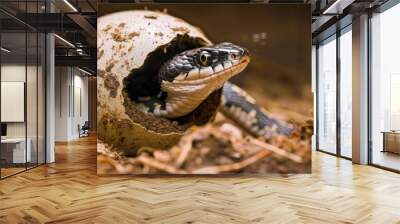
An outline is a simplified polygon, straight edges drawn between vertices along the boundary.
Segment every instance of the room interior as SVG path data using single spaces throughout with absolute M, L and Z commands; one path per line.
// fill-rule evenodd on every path
M 317 68 L 314 77 L 316 84 L 317 109 L 316 113 L 317 129 L 316 150 L 331 154 L 354 161 L 352 158 L 355 154 L 353 145 L 354 141 L 352 122 L 365 115 L 363 130 L 365 128 L 364 139 L 371 144 L 366 146 L 367 153 L 365 159 L 368 164 L 394 171 L 399 169 L 400 159 L 398 151 L 399 146 L 398 115 L 398 103 L 396 99 L 398 94 L 398 65 L 393 60 L 398 47 L 397 40 L 393 38 L 399 35 L 398 31 L 392 28 L 398 19 L 400 5 L 393 5 L 389 8 L 383 4 L 376 10 L 372 10 L 369 14 L 369 27 L 366 35 L 369 39 L 366 43 L 366 55 L 370 58 L 365 61 L 369 66 L 365 69 L 368 73 L 366 82 L 360 87 L 365 89 L 364 109 L 365 113 L 360 115 L 359 113 L 352 111 L 352 107 L 359 106 L 353 102 L 356 88 L 360 79 L 353 77 L 357 69 L 353 67 L 355 62 L 354 58 L 355 40 L 354 36 L 358 35 L 354 29 L 354 17 L 352 23 L 348 15 L 341 19 L 342 23 L 337 29 L 332 31 L 326 30 L 314 40 L 315 63 Z
M 104 223 L 310 223 L 399 223 L 400 193 L 400 100 L 400 66 L 398 62 L 400 31 L 396 29 L 400 16 L 400 3 L 395 0 L 310 0 L 228 1 L 245 4 L 310 4 L 312 17 L 312 93 L 314 97 L 314 128 L 311 174 L 273 174 L 262 176 L 226 176 L 213 178 L 192 176 L 182 178 L 161 176 L 156 178 L 123 176 L 98 177 L 96 171 L 97 123 L 96 36 L 97 3 L 119 3 L 127 1 L 105 0 L 35 0 L 2 0 L 0 4 L 0 90 L 1 110 L 0 182 L 0 223 L 83 223 L 87 222 Z
M 1 122 L 2 128 L 1 151 L 1 176 L 6 177 L 37 166 L 45 162 L 45 130 L 44 98 L 45 76 L 43 71 L 44 63 L 44 35 L 34 31 L 26 29 L 25 32 L 18 31 L 2 32 L 1 37 L 1 45 L 7 47 L 1 53 Z

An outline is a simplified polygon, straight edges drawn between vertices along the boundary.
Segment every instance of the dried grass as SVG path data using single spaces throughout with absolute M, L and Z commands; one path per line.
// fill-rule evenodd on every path
M 233 124 L 224 119 L 217 122 L 209 124 L 205 126 L 191 129 L 182 138 L 178 144 L 168 150 L 148 149 L 142 151 L 135 157 L 125 157 L 115 151 L 109 146 L 100 142 L 98 144 L 98 174 L 211 174 L 244 173 L 262 174 L 269 173 L 306 173 L 310 172 L 311 166 L 311 147 L 312 121 L 308 121 L 298 127 L 296 131 L 290 136 L 276 136 L 269 139 L 257 138 L 251 136 L 243 131 Z

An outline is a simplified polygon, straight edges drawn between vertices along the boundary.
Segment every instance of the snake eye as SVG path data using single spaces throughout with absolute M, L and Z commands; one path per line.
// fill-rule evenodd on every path
M 230 59 L 233 60 L 235 60 L 239 58 L 238 54 L 234 53 L 231 53 L 230 55 Z
M 210 61 L 210 59 L 209 61 L 210 57 L 209 53 L 205 52 L 201 52 L 199 56 L 199 61 L 202 66 L 208 66 Z

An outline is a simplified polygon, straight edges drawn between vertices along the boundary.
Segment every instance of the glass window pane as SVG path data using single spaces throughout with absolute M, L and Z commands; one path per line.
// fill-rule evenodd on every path
M 5 13 L 0 12 L 0 18 L 8 22 L 0 23 L 0 35 L 1 55 L 0 61 L 1 71 L 1 106 L 2 140 L 0 146 L 0 168 L 1 178 L 8 176 L 45 162 L 45 71 L 44 67 L 45 63 L 45 35 L 41 33 L 17 19 Z M 43 13 L 45 9 L 45 0 L 38 1 L 0 1 L 0 7 L 9 12 L 20 17 L 24 17 L 25 13 Z M 37 19 L 37 15 L 30 18 Z
M 318 51 L 318 149 L 332 153 L 336 153 L 336 73 L 336 41 L 335 37 L 332 37 L 332 40 L 325 43 L 319 46 Z
M 371 128 L 372 138 L 372 163 L 393 169 L 400 170 L 400 114 L 399 110 L 400 84 L 400 65 L 399 61 L 400 43 L 400 31 L 398 28 L 398 23 L 400 20 L 400 3 L 390 9 L 379 14 L 374 15 L 371 20 L 372 30 L 372 63 L 371 92 L 371 116 L 372 124 Z
M 37 116 L 38 116 L 37 111 L 37 99 L 38 97 L 37 92 L 38 66 L 37 68 L 38 58 L 37 45 L 38 37 L 36 32 L 28 32 L 27 35 L 28 41 L 27 42 L 28 46 L 27 76 L 26 84 L 27 92 L 26 98 L 27 108 L 27 141 L 29 145 L 28 150 L 30 147 L 30 159 L 27 165 L 28 168 L 33 167 L 37 165 L 37 156 L 38 158 L 37 149 L 38 151 L 37 142 L 38 123 Z
M 352 34 L 351 30 L 341 35 L 340 40 L 340 103 L 341 139 L 341 145 L 340 149 L 341 151 L 341 155 L 350 158 L 352 157 Z
M 20 32 L 18 33 L 1 33 L 1 43 L 2 49 L 8 49 L 6 50 L 1 50 L 1 122 L 3 126 L 2 140 L 1 141 L 2 178 L 25 170 L 26 162 L 30 157 L 30 151 L 26 149 L 26 131 L 25 108 L 26 73 L 26 32 Z

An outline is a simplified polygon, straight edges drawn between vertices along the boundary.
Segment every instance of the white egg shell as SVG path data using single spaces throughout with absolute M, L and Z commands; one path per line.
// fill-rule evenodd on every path
M 98 18 L 97 33 L 97 59 L 98 75 L 97 79 L 98 85 L 98 138 L 108 144 L 129 154 L 134 153 L 134 151 L 143 146 L 158 148 L 167 147 L 179 140 L 181 133 L 166 133 L 162 134 L 148 130 L 141 125 L 131 119 L 126 112 L 122 91 L 124 87 L 123 81 L 130 73 L 132 69 L 138 68 L 143 65 L 147 55 L 158 47 L 166 44 L 170 42 L 179 34 L 186 34 L 192 37 L 201 38 L 207 43 L 211 44 L 200 29 L 191 25 L 183 20 L 161 12 L 142 10 L 129 10 L 105 15 Z

